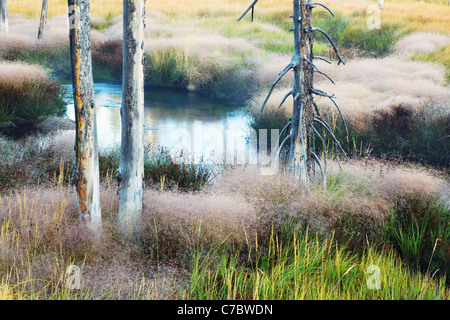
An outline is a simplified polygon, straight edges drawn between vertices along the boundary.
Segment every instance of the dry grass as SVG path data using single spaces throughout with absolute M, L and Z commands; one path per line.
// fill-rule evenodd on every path
M 1 257 L 0 272 L 3 286 L 14 288 L 14 292 L 20 292 L 21 298 L 32 299 L 59 299 L 82 298 L 125 299 L 166 299 L 171 297 L 178 284 L 173 280 L 183 281 L 180 275 L 175 276 L 174 269 L 161 263 L 159 267 L 144 259 L 139 259 L 137 250 L 115 240 L 115 220 L 107 219 L 112 210 L 117 210 L 114 199 L 114 191 L 106 187 L 102 188 L 102 197 L 104 220 L 104 231 L 101 245 L 96 245 L 88 233 L 79 227 L 75 192 L 60 185 L 59 187 L 45 188 L 35 188 L 2 195 L 0 199 L 0 216 L 2 228 L 0 238 L 0 253 Z M 66 286 L 66 269 L 71 264 L 78 265 L 82 270 L 82 291 L 71 291 Z
M 433 52 L 444 46 L 450 42 L 450 36 L 446 35 L 429 33 L 427 32 L 415 32 L 406 36 L 401 39 L 395 44 L 394 49 L 395 54 L 405 58 L 410 58 L 414 53 L 423 54 L 428 54 Z
M 329 193 L 325 196 L 318 190 L 309 197 L 298 181 L 287 175 L 261 176 L 257 168 L 249 167 L 232 169 L 220 177 L 215 184 L 197 193 L 187 194 L 146 190 L 140 241 L 134 244 L 122 242 L 116 231 L 117 191 L 113 179 L 108 178 L 102 183 L 101 196 L 103 219 L 103 237 L 100 245 L 96 245 L 87 232 L 79 227 L 75 192 L 63 182 L 67 180 L 61 175 L 52 184 L 2 192 L 0 196 L 0 276 L 1 280 L 0 295 L 6 299 L 79 299 L 83 298 L 120 299 L 173 299 L 186 288 L 189 272 L 186 268 L 195 252 L 220 248 L 245 252 L 258 245 L 258 239 L 263 239 L 270 231 L 270 223 L 291 218 L 299 219 L 308 225 L 311 231 L 328 234 L 347 213 L 363 218 L 368 229 L 377 227 L 382 219 L 388 216 L 396 197 L 415 194 L 444 196 L 448 191 L 446 181 L 430 171 L 419 167 L 402 167 L 367 161 L 345 165 L 340 173 L 336 162 L 331 164 Z M 80 265 L 82 272 L 82 290 L 72 291 L 66 287 L 66 267 L 72 264 Z M 42 139 L 41 147 L 63 155 L 70 147 L 70 135 L 50 140 Z
M 46 26 L 45 37 L 39 41 L 37 38 L 37 32 L 39 24 L 39 20 L 34 18 L 30 19 L 24 18 L 20 15 L 12 15 L 9 19 L 9 34 L 2 34 L 0 41 L 0 47 L 13 46 L 15 45 L 26 48 L 37 48 L 45 46 L 52 46 L 64 44 L 68 45 L 69 41 L 68 32 L 68 21 L 67 16 L 62 13 L 61 14 L 48 19 Z M 91 33 L 92 40 L 95 42 L 102 42 L 105 38 L 98 30 L 92 30 Z
M 396 0 L 387 2 L 383 5 L 386 10 L 381 13 L 382 23 L 400 23 L 414 30 L 448 34 L 450 29 L 450 7 L 443 0 L 428 2 L 406 1 Z M 190 17 L 203 17 L 215 15 L 219 12 L 236 17 L 240 15 L 250 2 L 246 0 L 229 0 L 225 1 L 217 0 L 169 0 L 163 1 L 147 2 L 147 12 L 157 11 L 169 16 Z M 273 15 L 288 14 L 291 10 L 292 2 L 288 0 L 267 0 L 258 2 L 257 13 L 267 15 Z M 356 1 L 342 1 L 326 3 L 332 10 L 340 12 L 347 16 L 366 10 L 374 2 L 362 0 Z M 18 0 L 8 4 L 8 8 L 11 13 L 19 13 L 28 18 L 38 18 L 40 13 L 40 2 L 32 0 Z M 91 2 L 91 16 L 103 16 L 109 13 L 115 15 L 122 14 L 122 1 L 116 0 L 100 0 Z M 67 3 L 63 0 L 49 0 L 49 16 L 65 15 L 67 11 Z
M 315 87 L 325 91 L 336 96 L 336 100 L 347 120 L 362 133 L 369 128 L 372 118 L 382 112 L 391 112 L 395 107 L 402 106 L 412 112 L 418 113 L 422 112 L 429 113 L 429 120 L 447 116 L 448 104 L 450 97 L 450 91 L 446 84 L 443 67 L 436 65 L 418 62 L 406 61 L 394 55 L 389 57 L 378 59 L 357 59 L 348 61 L 344 67 L 317 62 L 317 67 L 334 79 L 336 85 L 331 84 L 324 76 L 317 76 Z M 277 90 L 273 93 L 266 106 L 264 112 L 270 113 L 276 110 L 285 94 L 290 89 L 285 85 L 281 84 Z M 265 96 L 261 95 L 250 104 L 249 109 L 252 115 L 257 116 Z M 335 110 L 332 102 L 325 98 L 317 98 L 318 105 L 326 110 Z M 292 111 L 292 99 L 288 98 L 282 107 L 288 116 Z M 432 111 L 428 112 L 423 108 L 437 105 Z M 285 84 L 289 83 L 288 79 Z
M 40 66 L 17 62 L 4 62 L 0 61 L 0 82 L 7 83 L 13 83 L 18 84 L 29 81 L 40 81 L 48 79 L 48 73 Z
M 449 101 L 450 95 L 449 88 L 445 86 L 444 68 L 440 68 L 429 64 L 414 62 L 408 62 L 394 56 L 381 59 L 368 59 L 348 61 L 344 68 L 332 65 L 318 64 L 320 68 L 335 80 L 336 85 L 331 85 L 327 80 L 317 81 L 317 87 L 329 93 L 334 92 L 338 103 L 347 117 L 357 117 L 361 115 L 389 109 L 395 106 L 402 105 L 417 111 L 426 106 Z M 318 105 L 332 106 L 330 102 L 323 99 Z

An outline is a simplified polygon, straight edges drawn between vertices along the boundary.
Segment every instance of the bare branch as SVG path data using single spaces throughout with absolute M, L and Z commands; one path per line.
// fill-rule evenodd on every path
M 287 141 L 289 138 L 290 140 L 291 135 L 290 134 L 286 136 L 286 137 L 280 145 L 279 147 L 279 151 L 281 150 L 284 145 Z
M 326 62 L 330 64 L 332 63 L 332 62 L 325 58 L 321 56 L 317 56 L 313 55 L 313 59 L 318 59 Z
M 289 96 L 293 94 L 293 90 L 290 90 L 283 98 L 278 108 L 280 109 L 283 104 Z
M 325 174 L 327 171 L 327 153 L 326 144 L 324 139 L 317 130 L 311 123 L 310 126 L 318 137 L 321 139 L 322 144 L 323 148 L 324 160 L 324 168 Z M 325 192 L 326 190 L 326 178 L 325 176 L 324 187 Z
M 245 11 L 237 20 L 238 21 L 239 21 L 252 9 L 253 11 L 254 7 L 258 1 L 259 0 L 254 0 L 251 4 Z M 253 19 L 252 20 L 253 22 Z
M 321 172 L 322 178 L 322 182 L 324 189 L 326 186 L 326 174 L 323 167 L 322 166 L 318 157 L 314 152 L 311 152 L 311 154 L 313 158 L 319 166 Z
M 317 66 L 311 61 L 307 58 L 305 56 L 305 59 L 309 64 L 313 66 L 315 70 L 314 72 L 316 72 L 323 75 L 327 78 L 334 84 L 336 83 L 325 73 L 319 70 Z
M 265 99 L 263 103 L 260 111 L 259 116 L 260 117 L 266 104 L 270 97 L 276 85 L 282 78 L 290 69 L 294 68 L 294 63 L 292 62 L 287 66 L 286 66 L 284 70 L 281 71 L 277 78 L 273 83 L 269 90 L 269 92 Z
M 325 5 L 321 3 L 315 2 L 313 4 L 312 2 L 309 6 L 312 8 L 314 8 L 314 6 L 318 5 L 324 8 L 325 9 L 334 17 L 335 15 L 331 9 L 330 9 Z
M 284 145 L 291 137 L 290 133 L 289 135 L 287 135 L 280 145 L 277 151 L 277 153 L 275 157 L 275 161 L 277 161 L 279 158 L 280 153 Z
M 344 117 L 342 113 L 340 108 L 334 100 L 333 97 L 329 97 L 329 98 L 333 103 L 338 111 L 343 122 L 346 133 L 347 138 L 349 135 L 347 125 Z
M 326 32 L 319 28 L 314 27 L 310 30 L 314 31 L 318 31 L 324 35 L 328 40 L 333 47 L 337 57 L 338 57 L 339 61 L 338 64 L 343 63 L 345 66 L 345 63 L 343 59 L 341 57 L 338 50 L 336 45 L 329 35 Z
M 330 127 L 326 123 L 319 119 L 315 118 L 314 117 L 314 121 L 318 122 L 320 124 L 329 132 L 333 139 L 336 143 L 346 159 L 350 164 L 351 162 L 347 156 L 346 152 L 345 151 L 341 145 L 338 140 L 335 136 Z
M 329 98 L 332 102 L 338 111 L 343 122 L 347 137 L 349 136 L 348 129 L 345 119 L 342 112 L 340 108 L 337 104 L 333 98 L 335 98 L 335 95 L 331 96 L 320 90 L 312 88 L 311 91 L 313 93 L 317 95 Z
M 312 103 L 317 114 L 317 117 L 320 118 L 321 118 L 321 116 L 317 103 L 312 100 Z
M 330 98 L 334 98 L 335 97 L 334 94 L 331 96 L 326 93 L 323 91 L 318 89 L 312 88 L 311 87 L 311 92 L 317 95 Z
M 289 126 L 290 124 L 291 126 L 291 122 L 290 120 L 287 124 L 282 130 L 279 135 L 280 138 L 284 132 Z
M 325 73 L 317 69 L 313 72 L 316 72 L 324 76 L 334 84 L 336 83 Z
M 311 123 L 310 126 L 318 137 L 320 138 L 324 149 L 325 155 L 326 153 L 326 146 L 324 138 L 322 137 L 315 127 L 314 127 Z

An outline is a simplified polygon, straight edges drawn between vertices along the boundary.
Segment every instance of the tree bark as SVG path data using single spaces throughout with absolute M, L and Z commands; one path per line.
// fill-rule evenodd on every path
M 42 8 L 41 12 L 40 21 L 38 32 L 38 39 L 40 39 L 44 37 L 46 24 L 47 22 L 48 1 L 49 0 L 43 0 L 42 3 Z
M 72 182 L 75 186 L 78 198 L 78 207 L 80 222 L 100 237 L 102 226 L 100 200 L 99 175 L 96 115 L 95 109 L 92 68 L 89 5 L 89 0 L 68 0 L 69 10 L 69 19 L 72 23 L 69 30 L 72 73 L 72 80 L 74 99 L 76 130 L 75 152 L 76 158 Z
M 311 9 L 305 5 L 306 0 L 293 0 L 294 8 L 292 17 L 294 24 L 294 44 L 293 63 L 295 61 L 293 95 L 294 99 L 291 131 L 290 168 L 309 188 L 309 177 L 311 158 L 310 150 L 311 140 L 311 135 L 309 126 L 312 118 L 312 102 L 309 91 L 312 83 L 312 72 L 307 62 L 311 55 L 312 41 L 310 33 L 308 31 L 308 26 L 311 22 Z
M 123 91 L 121 113 L 122 122 L 120 167 L 117 177 L 119 184 L 119 211 L 118 216 L 119 230 L 126 239 L 135 235 L 135 228 L 139 221 L 142 213 L 143 199 L 144 153 L 143 129 L 144 125 L 144 71 L 143 67 L 144 51 L 145 5 L 145 0 L 124 0 L 123 6 Z
M 4 32 L 8 33 L 9 31 L 8 17 L 7 6 L 6 0 L 0 0 L 0 32 Z

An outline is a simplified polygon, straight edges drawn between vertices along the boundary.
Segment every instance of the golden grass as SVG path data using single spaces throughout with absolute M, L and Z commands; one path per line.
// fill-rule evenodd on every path
M 433 0 L 425 2 L 420 2 L 409 0 L 395 0 L 384 3 L 385 11 L 381 11 L 381 23 L 397 23 L 416 31 L 438 32 L 438 33 L 450 34 L 450 7 L 445 0 Z M 157 11 L 169 16 L 199 17 L 228 15 L 239 16 L 251 1 L 247 0 L 167 0 L 163 1 L 147 1 L 147 12 Z M 28 18 L 39 18 L 41 6 L 40 1 L 30 0 L 17 0 L 8 2 L 8 9 L 10 13 L 19 13 Z M 291 11 L 292 0 L 261 0 L 256 9 L 256 14 L 273 15 L 283 14 Z M 91 16 L 103 16 L 109 14 L 117 15 L 122 13 L 122 0 L 97 0 L 91 2 Z M 371 3 L 367 1 L 340 1 L 328 3 L 331 9 L 346 16 L 350 16 L 356 13 L 366 12 Z M 67 14 L 67 0 L 49 0 L 49 17 Z
M 228 12 L 239 13 L 245 9 L 251 1 L 245 0 L 166 0 L 164 1 L 147 1 L 146 6 L 147 10 L 154 10 L 169 15 L 200 15 L 211 12 Z M 41 7 L 41 2 L 34 0 L 15 0 L 8 4 L 8 10 L 12 13 L 20 13 L 29 18 L 39 18 Z M 90 3 L 92 16 L 101 16 L 110 12 L 114 14 L 122 14 L 122 0 L 95 0 Z M 49 0 L 49 7 L 48 16 L 51 17 L 58 15 L 67 14 L 67 0 Z M 291 0 L 266 0 L 257 5 L 261 9 L 279 10 L 281 8 L 290 10 Z

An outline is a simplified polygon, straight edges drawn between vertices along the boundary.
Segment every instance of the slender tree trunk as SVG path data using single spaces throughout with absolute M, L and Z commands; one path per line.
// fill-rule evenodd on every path
M 312 15 L 311 0 L 302 0 L 303 4 L 302 8 L 303 12 L 302 29 L 307 30 L 302 40 L 302 50 L 304 57 L 303 61 L 304 67 L 304 93 L 305 97 L 304 122 L 303 126 L 305 141 L 304 152 L 306 163 L 305 173 L 308 180 L 312 173 L 314 161 L 313 161 L 311 152 L 313 149 L 312 145 L 313 143 L 313 133 L 311 129 L 311 126 L 313 122 L 313 97 L 311 90 L 313 87 L 313 78 L 314 68 L 308 61 L 313 62 L 313 56 L 312 51 L 313 45 L 312 24 Z
M 38 39 L 40 39 L 44 37 L 45 29 L 47 21 L 48 2 L 48 0 L 43 0 L 42 3 L 42 7 L 40 19 L 40 23 L 38 31 Z
M 68 0 L 70 28 L 70 46 L 72 73 L 72 79 L 75 111 L 76 131 L 75 151 L 76 155 L 76 160 L 72 182 L 75 186 L 78 197 L 78 206 L 80 222 L 91 230 L 99 237 L 101 233 L 102 224 L 100 202 L 99 173 L 96 118 L 94 98 L 91 51 L 90 20 L 90 13 L 89 0 Z
M 118 216 L 119 230 L 125 238 L 133 237 L 136 225 L 139 221 L 141 215 L 143 204 L 144 149 L 143 135 L 144 117 L 144 77 L 143 62 L 144 56 L 145 0 L 124 0 L 123 6 L 123 92 L 121 114 L 122 121 L 121 152 L 119 171 L 117 177 L 119 181 L 119 211 Z
M 7 6 L 6 0 L 0 0 L 0 32 L 4 32 L 8 33 L 9 31 L 8 17 Z
M 308 82 L 313 78 L 309 78 L 308 67 L 306 63 L 309 53 L 310 35 L 305 30 L 308 18 L 311 14 L 311 10 L 305 7 L 305 0 L 293 0 L 294 8 L 292 17 L 294 22 L 294 47 L 293 62 L 295 62 L 294 73 L 293 100 L 294 98 L 291 132 L 291 148 L 290 157 L 291 169 L 308 187 L 309 183 L 309 165 L 311 157 L 309 153 L 310 137 L 311 136 L 308 124 L 311 120 L 310 104 L 308 90 Z

